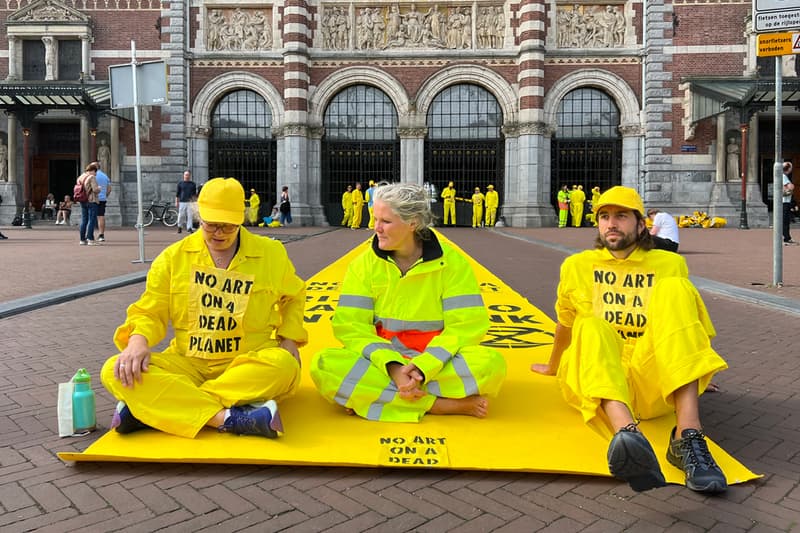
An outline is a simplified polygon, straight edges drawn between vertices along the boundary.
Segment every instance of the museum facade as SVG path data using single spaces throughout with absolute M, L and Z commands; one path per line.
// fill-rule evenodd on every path
M 794 58 L 756 58 L 750 1 L 649 0 L 564 2 L 554 0 L 407 2 L 367 0 L 336 1 L 142 0 L 7 0 L 0 2 L 0 20 L 8 37 L 0 52 L 0 196 L 0 219 L 6 223 L 30 200 L 36 209 L 48 193 L 69 194 L 80 168 L 100 157 L 113 183 L 106 219 L 113 224 L 132 225 L 136 222 L 138 182 L 145 202 L 174 200 L 176 183 L 187 168 L 199 184 L 216 176 L 235 177 L 260 193 L 264 206 L 274 205 L 282 186 L 289 186 L 295 222 L 305 225 L 337 224 L 341 218 L 340 198 L 347 184 L 401 180 L 425 184 L 435 192 L 454 181 L 459 197 L 469 198 L 474 188 L 493 185 L 500 195 L 500 214 L 507 225 L 519 227 L 551 226 L 556 224 L 555 195 L 561 185 L 606 188 L 619 184 L 638 188 L 647 203 L 680 215 L 703 211 L 739 224 L 743 207 L 751 227 L 768 224 L 774 147 L 773 78 L 776 64 L 784 79 L 783 154 L 788 161 L 800 155 L 794 92 L 797 81 Z M 134 47 L 137 63 L 164 62 L 167 101 L 139 107 L 138 121 L 131 108 L 116 108 L 109 67 L 129 64 Z

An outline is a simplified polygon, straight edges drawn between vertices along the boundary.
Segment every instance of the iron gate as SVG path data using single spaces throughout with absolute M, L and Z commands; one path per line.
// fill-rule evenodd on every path
M 621 183 L 622 140 L 601 139 L 570 139 L 566 140 L 554 139 L 552 143 L 551 203 L 558 214 L 557 199 L 557 194 L 562 185 L 567 185 L 571 190 L 573 185 L 582 185 L 588 199 L 591 199 L 591 189 L 598 185 L 602 191 Z
M 276 202 L 277 186 L 277 173 L 276 140 L 217 140 L 212 138 L 209 142 L 209 177 L 233 177 L 240 181 L 246 192 L 246 198 L 251 188 L 255 188 L 261 199 L 261 217 L 269 215 L 273 206 Z

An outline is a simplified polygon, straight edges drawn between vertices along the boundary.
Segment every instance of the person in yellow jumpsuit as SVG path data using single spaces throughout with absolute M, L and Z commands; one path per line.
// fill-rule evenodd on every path
M 362 186 L 360 182 L 356 182 L 355 186 L 355 190 L 352 191 L 352 201 L 353 215 L 351 223 L 351 229 L 360 229 L 363 213 L 364 198 L 362 191 Z
M 475 189 L 471 199 L 473 206 L 473 210 L 472 227 L 475 228 L 481 227 L 483 223 L 483 213 L 484 195 L 480 191 L 480 187 L 475 187 Z
M 101 382 L 119 402 L 112 424 L 120 434 L 150 428 L 192 439 L 207 425 L 225 432 L 275 438 L 283 431 L 277 404 L 294 393 L 301 379 L 299 349 L 308 339 L 303 323 L 305 288 L 280 241 L 252 234 L 241 226 L 244 218 L 244 190 L 236 179 L 213 178 L 203 186 L 198 201 L 202 230 L 169 246 L 153 260 L 142 296 L 128 308 L 125 322 L 115 330 L 114 341 L 121 353 L 106 360 L 101 372 Z M 163 351 L 153 351 L 171 327 L 175 335 Z
M 572 221 L 572 225 L 575 227 L 581 227 L 583 219 L 584 205 L 586 198 L 582 185 L 578 185 L 571 192 L 569 201 L 570 213 Z
M 341 224 L 344 227 L 348 227 L 351 225 L 353 214 L 352 189 L 353 189 L 351 185 L 347 185 L 346 191 L 342 194 L 341 204 L 343 211 L 343 218 Z
M 532 370 L 542 374 L 556 376 L 566 402 L 580 412 L 585 422 L 600 435 L 610 439 L 607 457 L 611 475 L 628 482 L 636 492 L 666 485 L 651 444 L 638 428 L 638 421 L 676 412 L 677 425 L 672 431 L 666 455 L 669 463 L 685 472 L 686 485 L 692 490 L 711 493 L 724 491 L 727 487 L 725 476 L 708 451 L 699 416 L 698 397 L 705 390 L 715 373 L 727 368 L 726 362 L 710 347 L 715 331 L 700 295 L 688 278 L 688 268 L 681 255 L 655 249 L 646 226 L 643 203 L 635 189 L 616 186 L 605 192 L 594 207 L 598 222 L 598 247 L 569 256 L 562 265 L 555 306 L 557 322 L 551 355 L 547 364 L 533 364 Z
M 487 191 L 485 197 L 485 208 L 486 212 L 485 217 L 485 225 L 488 227 L 493 227 L 496 223 L 496 215 L 499 204 L 499 194 L 494 190 L 494 186 L 490 184 L 487 187 Z
M 332 322 L 334 334 L 344 347 L 325 349 L 314 355 L 309 372 L 323 397 L 366 419 L 380 421 L 417 422 L 426 414 L 459 414 L 483 418 L 489 414 L 489 398 L 498 394 L 506 374 L 506 362 L 499 352 L 480 344 L 489 327 L 489 321 L 473 271 L 466 259 L 455 249 L 440 241 L 431 229 L 433 218 L 428 197 L 420 185 L 406 183 L 394 183 L 377 188 L 375 195 L 376 228 L 371 246 L 351 262 L 344 278 L 338 303 Z
M 456 224 L 456 212 L 455 207 L 456 189 L 454 188 L 454 184 L 451 180 L 446 188 L 443 189 L 440 196 L 443 200 L 443 225 L 448 225 L 448 220 L 451 226 Z
M 592 188 L 591 193 L 592 193 L 590 207 L 590 212 L 587 216 L 587 220 L 591 222 L 593 226 L 597 227 L 597 222 L 593 210 L 593 206 L 596 205 L 599 200 L 601 194 L 599 185 Z
M 373 197 L 375 188 L 375 182 L 372 180 L 370 180 L 368 189 L 365 193 L 365 201 L 367 205 L 369 216 L 368 229 L 374 229 L 375 220 L 374 215 L 373 203 L 374 201 Z
M 557 200 L 559 212 L 559 228 L 563 228 L 567 225 L 569 210 L 569 201 L 570 193 L 567 185 L 563 185 L 557 195 Z
M 254 189 L 250 190 L 249 206 L 247 212 L 249 225 L 254 226 L 258 223 L 258 217 L 260 206 L 260 198 Z

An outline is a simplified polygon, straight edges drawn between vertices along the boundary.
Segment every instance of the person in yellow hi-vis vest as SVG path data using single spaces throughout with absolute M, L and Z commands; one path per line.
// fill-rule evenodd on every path
M 563 228 L 567 225 L 569 210 L 569 201 L 570 193 L 567 185 L 563 185 L 557 194 L 557 200 L 559 212 L 558 228 Z
M 375 199 L 376 227 L 371 246 L 349 264 L 332 322 L 334 334 L 344 347 L 328 348 L 314 355 L 309 372 L 323 397 L 366 419 L 399 422 L 419 422 L 425 414 L 458 414 L 483 418 L 489 414 L 489 398 L 498 394 L 506 374 L 506 362 L 498 351 L 480 344 L 489 327 L 489 320 L 473 270 L 465 258 L 455 249 L 440 241 L 430 228 L 433 222 L 429 199 L 421 185 L 394 183 L 376 188 Z
M 582 185 L 579 185 L 571 191 L 569 202 L 572 225 L 575 227 L 581 227 L 583 220 L 584 204 L 586 197 Z
M 473 210 L 472 227 L 475 228 L 481 227 L 483 223 L 483 213 L 484 195 L 480 191 L 480 187 L 475 187 L 474 192 L 471 199 L 473 206 Z
M 125 322 L 115 332 L 114 341 L 121 353 L 108 359 L 101 370 L 101 382 L 119 402 L 112 424 L 122 434 L 149 428 L 193 439 L 206 425 L 224 432 L 276 438 L 283 431 L 277 403 L 295 393 L 301 378 L 299 348 L 308 341 L 302 321 L 306 290 L 280 241 L 254 235 L 241 226 L 244 220 L 244 189 L 236 179 L 214 178 L 203 186 L 198 201 L 201 230 L 169 246 L 152 262 L 143 295 L 128 308 Z M 170 326 L 175 335 L 163 352 L 151 351 L 165 336 Z
M 715 493 L 727 490 L 726 478 L 709 452 L 700 421 L 698 398 L 706 389 L 715 373 L 728 367 L 710 345 L 715 331 L 700 295 L 688 278 L 688 269 L 683 256 L 654 248 L 646 225 L 643 201 L 634 189 L 616 186 L 603 193 L 594 207 L 598 222 L 598 248 L 577 253 L 567 258 L 562 265 L 555 306 L 557 323 L 549 362 L 531 366 L 534 372 L 556 376 L 566 402 L 580 412 L 585 422 L 600 435 L 610 439 L 607 458 L 611 475 L 629 483 L 634 491 L 643 491 L 666 485 L 653 448 L 638 427 L 638 421 L 676 412 L 676 426 L 672 431 L 666 455 L 671 464 L 684 472 L 687 487 L 698 492 Z
M 362 186 L 360 182 L 356 182 L 355 186 L 355 190 L 352 191 L 352 201 L 353 215 L 351 223 L 351 229 L 360 229 L 363 213 L 364 197 L 362 191 Z
M 448 225 L 448 221 L 450 221 L 450 225 L 456 225 L 456 211 L 455 207 L 456 189 L 454 188 L 454 184 L 451 180 L 446 188 L 443 189 L 440 196 L 443 200 L 443 225 Z
M 494 186 L 490 184 L 487 187 L 487 191 L 485 197 L 485 225 L 488 227 L 493 227 L 496 223 L 496 215 L 499 204 L 499 194 L 494 190 Z
M 249 204 L 247 212 L 248 216 L 248 221 L 251 226 L 255 226 L 258 221 L 258 217 L 260 206 L 260 198 L 255 189 L 251 189 L 250 192 Z
M 343 211 L 343 217 L 341 225 L 345 227 L 349 227 L 352 221 L 353 213 L 352 190 L 352 186 L 347 184 L 346 190 L 342 196 L 341 203 Z
M 375 182 L 372 180 L 369 181 L 369 186 L 365 193 L 365 201 L 367 205 L 369 216 L 368 229 L 374 229 L 375 220 L 374 215 L 373 202 L 373 198 L 375 187 Z

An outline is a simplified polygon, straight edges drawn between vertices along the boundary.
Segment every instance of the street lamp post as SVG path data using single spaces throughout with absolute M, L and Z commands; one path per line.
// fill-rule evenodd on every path
M 741 182 L 741 208 L 739 229 L 749 229 L 748 223 L 746 199 L 747 193 L 747 137 L 748 125 L 744 122 L 740 124 L 741 138 L 740 166 Z

